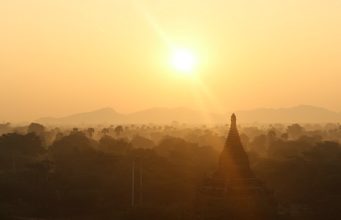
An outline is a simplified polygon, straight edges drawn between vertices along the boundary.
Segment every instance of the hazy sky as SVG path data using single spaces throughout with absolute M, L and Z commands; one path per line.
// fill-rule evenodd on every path
M 29 120 L 44 116 L 63 116 L 71 113 L 87 111 L 110 106 L 121 112 L 130 112 L 156 106 L 175 107 L 180 106 L 217 111 L 263 107 L 285 107 L 300 104 L 311 104 L 341 111 L 341 0 L 335 0 L 183 0 L 38 0 L 0 0 L 0 121 L 14 121 Z M 198 66 L 191 76 L 184 76 L 173 70 L 169 63 L 171 47 L 186 48 L 192 50 L 198 60 Z

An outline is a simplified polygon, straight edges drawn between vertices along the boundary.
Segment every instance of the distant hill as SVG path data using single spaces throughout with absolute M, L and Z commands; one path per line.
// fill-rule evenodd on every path
M 176 121 L 182 123 L 207 123 L 211 121 L 216 122 L 220 122 L 224 120 L 224 118 L 222 115 L 198 111 L 186 108 L 153 108 L 145 110 L 127 115 L 128 121 L 132 123 L 145 123 L 149 122 L 158 123 L 168 123 Z
M 246 111 L 238 111 L 236 112 L 241 122 L 249 122 L 272 123 L 276 123 L 274 122 L 283 123 L 320 123 L 337 122 L 341 122 L 341 112 L 334 112 L 327 109 L 313 106 L 305 105 L 302 105 L 289 108 L 281 108 L 277 109 L 265 108 Z
M 105 108 L 96 111 L 81 113 L 59 118 L 41 118 L 35 121 L 43 124 L 64 125 L 84 125 L 107 124 L 134 123 L 171 123 L 175 121 L 182 123 L 196 124 L 201 123 L 228 123 L 230 111 L 224 115 L 220 114 L 207 113 L 189 109 L 187 108 L 153 108 L 128 114 L 121 114 L 110 108 Z M 236 111 L 239 122 L 244 123 L 296 123 L 316 123 L 341 122 L 341 113 L 318 107 L 303 105 L 289 108 L 278 108 L 280 109 L 263 108 L 245 111 Z
M 103 124 L 115 122 L 122 123 L 124 120 L 124 115 L 116 112 L 116 111 L 110 108 L 105 108 L 94 111 L 76 114 L 71 115 L 69 116 L 58 118 L 46 117 L 48 118 L 41 118 L 37 120 L 36 121 L 43 124 L 61 124 L 65 125 L 92 124 Z
M 222 116 L 217 114 L 207 113 L 202 112 L 185 108 L 153 108 L 149 109 L 128 114 L 124 114 L 118 113 L 114 110 L 109 108 L 102 109 L 90 112 L 76 114 L 64 117 L 58 118 L 41 118 L 35 121 L 44 124 L 69 125 L 79 125 L 102 124 L 109 124 L 132 123 L 160 123 L 167 124 L 176 121 L 180 123 L 188 123 L 192 124 L 199 123 L 218 122 L 224 121 Z

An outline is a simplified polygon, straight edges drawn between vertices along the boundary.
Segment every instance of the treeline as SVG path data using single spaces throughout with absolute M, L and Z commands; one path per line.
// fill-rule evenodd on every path
M 166 137 L 162 140 L 152 149 L 137 148 L 132 145 L 131 141 L 121 138 L 114 138 L 105 134 L 97 141 L 91 138 L 84 132 L 74 129 L 71 133 L 64 136 L 58 135 L 54 142 L 46 148 L 37 133 L 20 134 L 14 133 L 5 134 L 0 137 L 0 212 L 1 219 L 20 217 L 35 217 L 51 219 L 106 219 L 110 218 L 119 219 L 174 219 L 191 215 L 193 201 L 195 198 L 196 186 L 204 175 L 214 168 L 217 158 L 217 153 L 210 147 L 200 147 L 196 144 L 178 138 Z M 132 203 L 132 185 L 133 166 L 134 168 L 134 203 Z M 143 143 L 146 140 L 140 137 Z
M 26 127 L 13 127 L 8 124 L 0 125 L 0 167 L 0 219 L 40 218 L 45 219 L 189 219 L 193 217 L 197 188 L 205 177 L 213 173 L 217 166 L 219 154 L 223 146 L 228 126 L 201 126 L 193 127 L 182 125 L 154 126 L 144 125 L 117 126 L 77 129 L 46 128 L 34 123 Z M 248 152 L 252 167 L 256 175 L 273 190 L 275 197 L 278 202 L 278 212 L 285 219 L 341 219 L 340 207 L 341 201 L 341 147 L 339 143 L 341 136 L 341 128 L 336 124 L 307 126 L 295 125 L 247 126 L 239 128 L 243 143 Z

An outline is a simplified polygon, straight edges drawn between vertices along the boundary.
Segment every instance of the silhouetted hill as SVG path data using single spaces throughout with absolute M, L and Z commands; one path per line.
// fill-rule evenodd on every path
M 125 116 L 122 114 L 118 113 L 114 110 L 110 108 L 105 108 L 94 111 L 76 114 L 74 114 L 69 116 L 58 118 L 53 118 L 51 117 L 38 119 L 37 122 L 45 124 L 58 124 L 68 125 L 89 124 L 104 124 L 116 122 L 121 123 L 124 121 Z
M 220 114 L 206 113 L 186 108 L 153 108 L 128 114 L 121 114 L 110 108 L 106 108 L 98 110 L 84 113 L 76 114 L 60 118 L 41 118 L 36 121 L 43 124 L 75 125 L 104 124 L 135 123 L 170 123 L 174 122 L 194 124 L 211 122 L 214 123 L 226 123 L 228 116 L 231 112 L 227 112 L 226 115 Z M 304 105 L 288 108 L 270 109 L 272 108 L 263 108 L 245 111 L 236 111 L 238 119 L 241 123 L 252 123 L 256 122 L 263 123 L 316 123 L 337 122 L 341 122 L 341 113 L 331 111 L 323 108 L 311 106 Z
M 110 108 L 106 108 L 90 112 L 82 113 L 60 118 L 42 118 L 35 121 L 44 124 L 70 125 L 105 124 L 133 123 L 171 123 L 175 121 L 182 123 L 207 123 L 211 121 L 215 122 L 224 121 L 221 115 L 206 113 L 185 108 L 153 108 L 128 114 L 121 114 Z
M 183 123 L 202 123 L 206 122 L 207 123 L 211 121 L 216 122 L 223 121 L 223 116 L 218 114 L 208 113 L 198 111 L 186 108 L 153 108 L 137 112 L 127 115 L 129 122 L 134 123 L 146 123 L 150 122 L 157 123 L 168 123 L 176 121 Z
M 282 123 L 296 123 L 294 122 L 303 123 L 318 123 L 337 122 L 341 122 L 341 113 L 331 111 L 327 109 L 313 106 L 306 105 L 294 106 L 296 107 L 274 109 L 268 108 L 264 108 L 246 111 L 237 111 L 237 114 L 241 122 L 252 122 L 269 123 L 273 123 L 277 122 Z

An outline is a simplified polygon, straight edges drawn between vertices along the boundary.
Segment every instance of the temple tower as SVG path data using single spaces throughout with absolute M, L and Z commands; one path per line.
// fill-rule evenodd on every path
M 246 178 L 254 178 L 253 172 L 251 171 L 248 157 L 241 142 L 239 134 L 237 127 L 237 122 L 236 115 L 232 113 L 231 120 L 230 129 L 227 137 L 223 151 L 221 154 L 217 174 L 226 181 L 237 179 Z
M 276 219 L 276 204 L 271 193 L 262 182 L 257 179 L 251 169 L 248 157 L 241 142 L 237 126 L 237 119 L 235 114 L 232 114 L 231 119 L 230 129 L 228 133 L 224 148 L 220 156 L 217 171 L 210 177 L 204 180 L 202 185 L 199 188 L 197 200 L 197 215 L 196 219 L 208 219 L 221 220 L 225 219 L 244 220 L 263 220 Z

